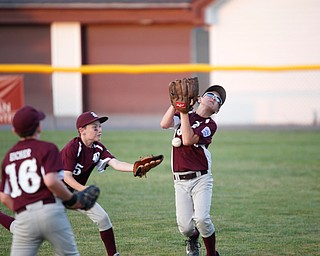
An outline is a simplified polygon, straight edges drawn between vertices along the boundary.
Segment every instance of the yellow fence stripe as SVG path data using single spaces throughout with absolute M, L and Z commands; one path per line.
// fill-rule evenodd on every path
M 119 73 L 135 74 L 152 73 L 163 73 L 202 72 L 225 71 L 295 71 L 320 70 L 320 65 L 309 65 L 275 66 L 247 66 L 243 65 L 235 66 L 214 66 L 207 64 L 163 64 L 129 65 L 117 65 L 113 64 L 105 65 L 84 65 L 80 67 L 55 67 L 50 65 L 34 64 L 0 64 L 0 73 L 42 73 L 65 72 L 79 72 L 85 74 Z

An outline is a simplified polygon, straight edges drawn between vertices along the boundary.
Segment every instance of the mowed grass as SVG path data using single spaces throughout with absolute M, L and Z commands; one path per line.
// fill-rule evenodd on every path
M 217 248 L 221 255 L 271 255 L 320 255 L 320 131 L 236 131 L 219 129 L 210 148 L 213 158 L 214 189 L 212 203 L 212 218 L 216 228 Z M 113 223 L 118 249 L 122 256 L 165 255 L 185 255 L 184 237 L 179 234 L 175 220 L 175 212 L 173 182 L 170 170 L 170 146 L 172 131 L 159 130 L 153 131 L 111 131 L 105 130 L 102 141 L 118 159 L 132 163 L 140 156 L 163 153 L 165 157 L 163 164 L 151 171 L 147 178 L 134 178 L 131 174 L 118 172 L 109 167 L 103 174 L 94 172 L 90 179 L 89 183 L 98 185 L 101 189 L 99 203 L 106 209 Z M 68 211 L 81 255 L 106 255 L 96 227 L 86 216 L 74 211 Z M 60 148 L 77 133 L 69 131 L 45 131 L 41 138 L 55 142 Z M 0 255 L 9 255 L 11 234 L 0 226 Z M 0 158 L 17 139 L 8 131 L 0 131 L 1 145 Z M 50 246 L 46 241 L 42 246 L 39 255 L 54 255 Z M 203 241 L 200 255 L 205 255 Z M 0 210 L 10 213 L 2 204 Z

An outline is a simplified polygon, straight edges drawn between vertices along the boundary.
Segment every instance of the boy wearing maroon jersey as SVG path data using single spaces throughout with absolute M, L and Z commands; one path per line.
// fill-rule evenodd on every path
M 79 136 L 76 137 L 69 141 L 61 151 L 62 159 L 65 172 L 64 177 L 65 182 L 71 191 L 75 190 L 80 191 L 86 188 L 86 184 L 93 170 L 97 168 L 98 172 L 103 172 L 109 165 L 116 170 L 124 172 L 133 172 L 133 164 L 121 161 L 120 161 L 101 143 L 102 129 L 101 124 L 108 120 L 108 117 L 100 117 L 91 110 L 80 115 L 77 120 L 76 125 Z M 94 223 L 96 223 L 99 230 L 100 236 L 105 246 L 108 256 L 115 256 L 120 255 L 117 251 L 112 224 L 108 215 L 104 209 L 97 202 L 89 211 L 77 210 L 89 217 Z
M 213 182 L 211 171 L 211 155 L 208 148 L 217 129 L 217 125 L 211 116 L 219 111 L 221 105 L 225 102 L 226 94 L 224 88 L 218 85 L 213 85 L 207 89 L 203 95 L 198 99 L 199 105 L 196 111 L 191 111 L 188 113 L 177 112 L 171 105 L 162 118 L 160 125 L 163 129 L 174 128 L 175 130 L 174 137 L 172 143 L 172 169 L 174 181 L 175 194 L 176 214 L 177 222 L 180 233 L 189 238 L 186 242 L 186 253 L 190 256 L 199 256 L 199 244 L 198 239 L 201 234 L 206 248 L 206 256 L 218 256 L 215 246 L 215 229 L 210 216 L 210 212 Z
M 1 170 L 0 197 L 3 204 L 15 213 L 14 229 L 11 250 L 11 255 L 36 255 L 44 239 L 50 242 L 53 247 L 56 255 L 79 255 L 73 233 L 62 202 L 68 203 L 73 198 L 73 194 L 69 191 L 61 180 L 63 176 L 63 167 L 57 146 L 52 143 L 39 140 L 41 129 L 40 121 L 45 118 L 45 114 L 30 106 L 25 106 L 18 110 L 13 119 L 13 130 L 21 138 L 6 154 L 2 163 Z M 6 217 L 7 222 L 5 226 L 8 228 L 11 220 Z M 78 208 L 75 204 L 73 208 Z

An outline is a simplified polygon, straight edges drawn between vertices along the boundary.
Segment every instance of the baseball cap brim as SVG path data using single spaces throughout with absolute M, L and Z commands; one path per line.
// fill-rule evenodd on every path
M 104 116 L 105 117 L 101 117 L 97 118 L 86 124 L 87 125 L 93 122 L 98 121 L 101 123 L 103 123 L 107 121 L 108 119 L 108 117 Z
M 76 123 L 77 129 L 84 127 L 89 124 L 94 122 L 99 121 L 101 123 L 107 122 L 108 118 L 107 116 L 99 117 L 93 112 L 89 112 L 91 111 L 83 113 L 79 116 Z
M 220 96 L 222 100 L 222 104 L 220 105 L 223 105 L 226 99 L 226 92 L 224 88 L 222 86 L 218 85 L 215 85 L 211 86 L 208 88 L 206 90 L 203 94 L 203 95 L 208 92 L 217 91 L 215 92 L 219 93 Z

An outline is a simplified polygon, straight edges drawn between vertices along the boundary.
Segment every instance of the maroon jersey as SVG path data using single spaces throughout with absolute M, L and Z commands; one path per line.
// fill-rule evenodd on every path
M 35 202 L 53 197 L 53 195 L 44 183 L 43 177 L 48 173 L 55 172 L 59 172 L 63 170 L 62 163 L 57 146 L 51 143 L 33 139 L 29 139 L 20 141 L 11 148 L 6 154 L 2 164 L 1 175 L 1 181 L 0 190 L 6 194 L 10 195 L 14 203 L 14 212 L 22 207 Z
M 75 137 L 61 150 L 61 154 L 64 168 L 65 171 L 69 171 L 73 172 L 73 178 L 78 182 L 84 186 L 89 178 L 89 177 L 95 166 L 99 165 L 103 166 L 103 169 L 99 169 L 99 171 L 103 171 L 108 165 L 107 164 L 109 160 L 115 158 L 106 148 L 102 143 L 98 142 L 94 142 L 91 148 L 86 147 L 82 141 L 80 137 Z M 105 165 L 101 165 L 102 161 Z
M 217 130 L 217 126 L 215 122 L 212 118 L 204 118 L 193 112 L 189 114 L 190 124 L 195 134 L 199 135 L 199 143 L 191 146 L 187 146 L 173 147 L 173 171 L 176 172 L 195 171 L 208 170 L 211 165 L 211 153 L 207 150 L 212 140 L 212 137 Z M 182 139 L 181 129 L 180 125 L 176 128 L 175 137 Z M 180 118 L 179 113 L 175 116 Z

